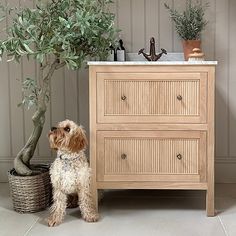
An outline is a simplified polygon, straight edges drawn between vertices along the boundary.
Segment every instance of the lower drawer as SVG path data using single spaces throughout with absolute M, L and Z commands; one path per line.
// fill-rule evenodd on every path
M 206 182 L 206 132 L 202 131 L 98 131 L 97 136 L 97 181 L 179 181 L 202 182 Z

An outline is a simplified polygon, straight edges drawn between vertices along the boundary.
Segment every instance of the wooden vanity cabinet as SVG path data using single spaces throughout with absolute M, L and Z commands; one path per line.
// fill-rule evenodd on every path
M 215 87 L 215 65 L 203 64 L 168 65 L 148 64 L 129 65 L 124 63 L 119 65 L 105 64 L 95 65 L 91 63 L 89 71 L 90 97 L 90 161 L 93 175 L 92 179 L 94 199 L 97 205 L 97 189 L 190 189 L 206 191 L 207 215 L 214 216 L 214 121 Z

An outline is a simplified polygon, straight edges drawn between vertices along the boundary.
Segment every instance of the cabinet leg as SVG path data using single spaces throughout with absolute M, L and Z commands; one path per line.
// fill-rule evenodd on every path
M 215 211 L 214 196 L 214 189 L 209 189 L 211 190 L 207 190 L 206 195 L 206 207 L 207 215 L 208 217 L 212 217 L 215 216 Z

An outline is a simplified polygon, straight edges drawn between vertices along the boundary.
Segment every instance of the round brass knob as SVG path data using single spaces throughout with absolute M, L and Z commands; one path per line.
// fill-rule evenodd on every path
M 122 97 L 121 95 L 121 100 L 124 101 L 128 98 L 124 95 Z
M 127 155 L 126 154 L 122 154 L 121 157 L 121 159 L 125 160 L 127 157 Z
M 177 157 L 180 161 L 182 159 L 182 155 L 180 154 L 178 154 Z
M 180 102 L 182 100 L 182 96 L 180 95 L 178 95 L 177 98 Z

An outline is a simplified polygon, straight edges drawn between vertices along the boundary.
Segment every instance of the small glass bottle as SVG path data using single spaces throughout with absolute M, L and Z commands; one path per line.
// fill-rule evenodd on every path
M 110 44 L 109 50 L 109 54 L 107 58 L 107 61 L 117 61 L 117 54 L 115 48 L 111 45 Z

